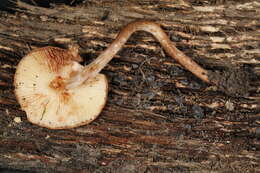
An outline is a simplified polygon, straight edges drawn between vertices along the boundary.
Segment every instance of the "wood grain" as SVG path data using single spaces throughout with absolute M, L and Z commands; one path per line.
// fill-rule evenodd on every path
M 0 11 L 0 168 L 8 168 L 40 172 L 174 172 L 260 172 L 260 145 L 259 141 L 260 133 L 260 76 L 259 41 L 260 5 L 258 1 L 218 1 L 208 4 L 204 1 L 170 1 L 166 0 L 156 1 L 152 0 L 138 1 L 103 1 L 91 0 L 73 7 L 57 4 L 50 8 L 34 6 L 18 1 L 15 7 L 15 13 Z M 25 113 L 21 111 L 13 92 L 13 77 L 17 62 L 32 49 L 49 45 L 65 48 L 72 44 L 78 44 L 85 64 L 91 62 L 110 44 L 122 27 L 128 23 L 140 19 L 158 21 L 178 48 L 208 70 L 224 70 L 231 64 L 244 67 L 250 74 L 250 88 L 248 97 L 230 97 L 199 80 L 166 55 L 161 47 L 151 35 L 143 32 L 139 32 L 133 35 L 124 47 L 102 72 L 108 77 L 110 85 L 108 103 L 98 119 L 87 126 L 68 130 L 50 130 L 30 124 L 26 119 Z M 15 117 L 21 117 L 22 122 L 17 124 L 14 120 Z

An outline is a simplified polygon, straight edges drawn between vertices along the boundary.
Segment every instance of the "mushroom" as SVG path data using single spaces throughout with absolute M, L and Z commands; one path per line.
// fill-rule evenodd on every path
M 76 88 L 66 89 L 66 82 L 69 78 L 83 69 L 83 66 L 78 63 L 82 60 L 75 49 L 66 50 L 54 47 L 45 47 L 34 50 L 24 57 L 22 58 L 17 67 L 14 80 L 16 98 L 20 104 L 22 109 L 26 112 L 28 120 L 32 123 L 44 127 L 52 129 L 60 129 L 71 128 L 90 123 L 92 121 L 100 114 L 105 104 L 108 91 L 108 83 L 105 75 L 99 74 L 77 87 Z
M 18 65 L 15 75 L 14 81 L 16 97 L 22 108 L 26 113 L 29 121 L 40 126 L 52 129 L 60 129 L 71 128 L 87 124 L 94 120 L 101 112 L 106 102 L 108 90 L 108 83 L 106 77 L 99 73 L 113 57 L 122 47 L 134 31 L 142 30 L 151 33 L 157 39 L 168 54 L 183 66 L 205 82 L 210 83 L 208 76 L 208 72 L 201 67 L 199 65 L 176 48 L 159 25 L 153 22 L 145 21 L 137 21 L 129 24 L 121 31 L 111 45 L 91 63 L 85 67 L 79 64 L 81 58 L 78 54 L 77 48 L 73 47 L 68 50 L 52 47 L 46 47 L 35 49 L 23 58 Z

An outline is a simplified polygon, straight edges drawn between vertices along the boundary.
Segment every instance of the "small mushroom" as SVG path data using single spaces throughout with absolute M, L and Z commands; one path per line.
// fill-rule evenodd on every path
M 108 89 L 108 84 L 105 76 L 99 73 L 122 47 L 134 31 L 142 30 L 150 33 L 158 40 L 169 55 L 198 77 L 204 81 L 210 83 L 208 76 L 208 72 L 201 67 L 199 65 L 176 48 L 159 25 L 153 22 L 145 21 L 137 21 L 129 24 L 121 31 L 111 45 L 96 59 L 91 63 L 85 67 L 80 65 L 81 58 L 78 54 L 77 48 L 73 47 L 68 50 L 52 47 L 47 47 L 36 49 L 31 52 L 21 60 L 17 67 L 14 82 L 16 95 L 21 107 L 26 113 L 29 121 L 35 124 L 52 129 L 60 129 L 71 128 L 90 123 L 99 115 L 105 105 Z
M 108 83 L 106 78 L 104 75 L 100 74 L 83 83 L 76 88 L 66 89 L 66 81 L 84 68 L 79 63 L 81 59 L 77 52 L 77 50 L 73 48 L 69 50 L 66 50 L 54 47 L 44 47 L 32 51 L 19 62 L 15 75 L 14 81 L 16 97 L 22 108 L 26 113 L 29 121 L 40 126 L 52 129 L 60 129 L 71 128 L 90 123 L 92 121 L 100 114 L 105 104 L 108 91 Z

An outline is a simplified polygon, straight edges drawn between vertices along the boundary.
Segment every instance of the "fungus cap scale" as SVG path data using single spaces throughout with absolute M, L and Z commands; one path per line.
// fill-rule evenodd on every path
M 57 55 L 62 51 L 66 52 L 67 50 L 49 47 L 36 49 L 23 58 L 18 65 L 17 68 L 14 81 L 16 97 L 22 108 L 26 113 L 29 121 L 40 126 L 52 129 L 60 129 L 71 128 L 87 124 L 94 120 L 99 115 L 103 108 L 107 99 L 108 85 L 105 75 L 99 74 L 94 78 L 73 89 L 66 89 L 64 85 L 66 81 L 74 71 L 82 70 L 82 66 L 71 58 L 66 57 L 67 59 L 63 60 L 59 59 L 55 65 L 55 59 L 52 59 L 52 66 L 54 64 L 56 68 L 51 68 L 48 58 L 53 58 L 53 56 L 63 56 Z M 47 49 L 53 49 L 51 57 L 46 54 Z

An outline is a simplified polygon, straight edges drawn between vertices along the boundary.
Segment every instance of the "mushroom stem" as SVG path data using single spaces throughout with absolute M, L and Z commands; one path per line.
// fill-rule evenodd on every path
M 122 47 L 126 42 L 133 32 L 137 31 L 145 31 L 151 33 L 160 43 L 167 53 L 179 63 L 199 78 L 205 82 L 210 83 L 207 70 L 204 69 L 194 61 L 179 50 L 175 46 L 170 40 L 166 34 L 159 25 L 153 22 L 147 21 L 137 21 L 129 24 L 120 32 L 116 38 L 109 47 L 96 58 L 93 62 L 88 65 L 79 73 L 71 78 L 67 84 L 67 88 L 73 88 L 78 86 L 87 80 L 96 76 L 107 64 Z

